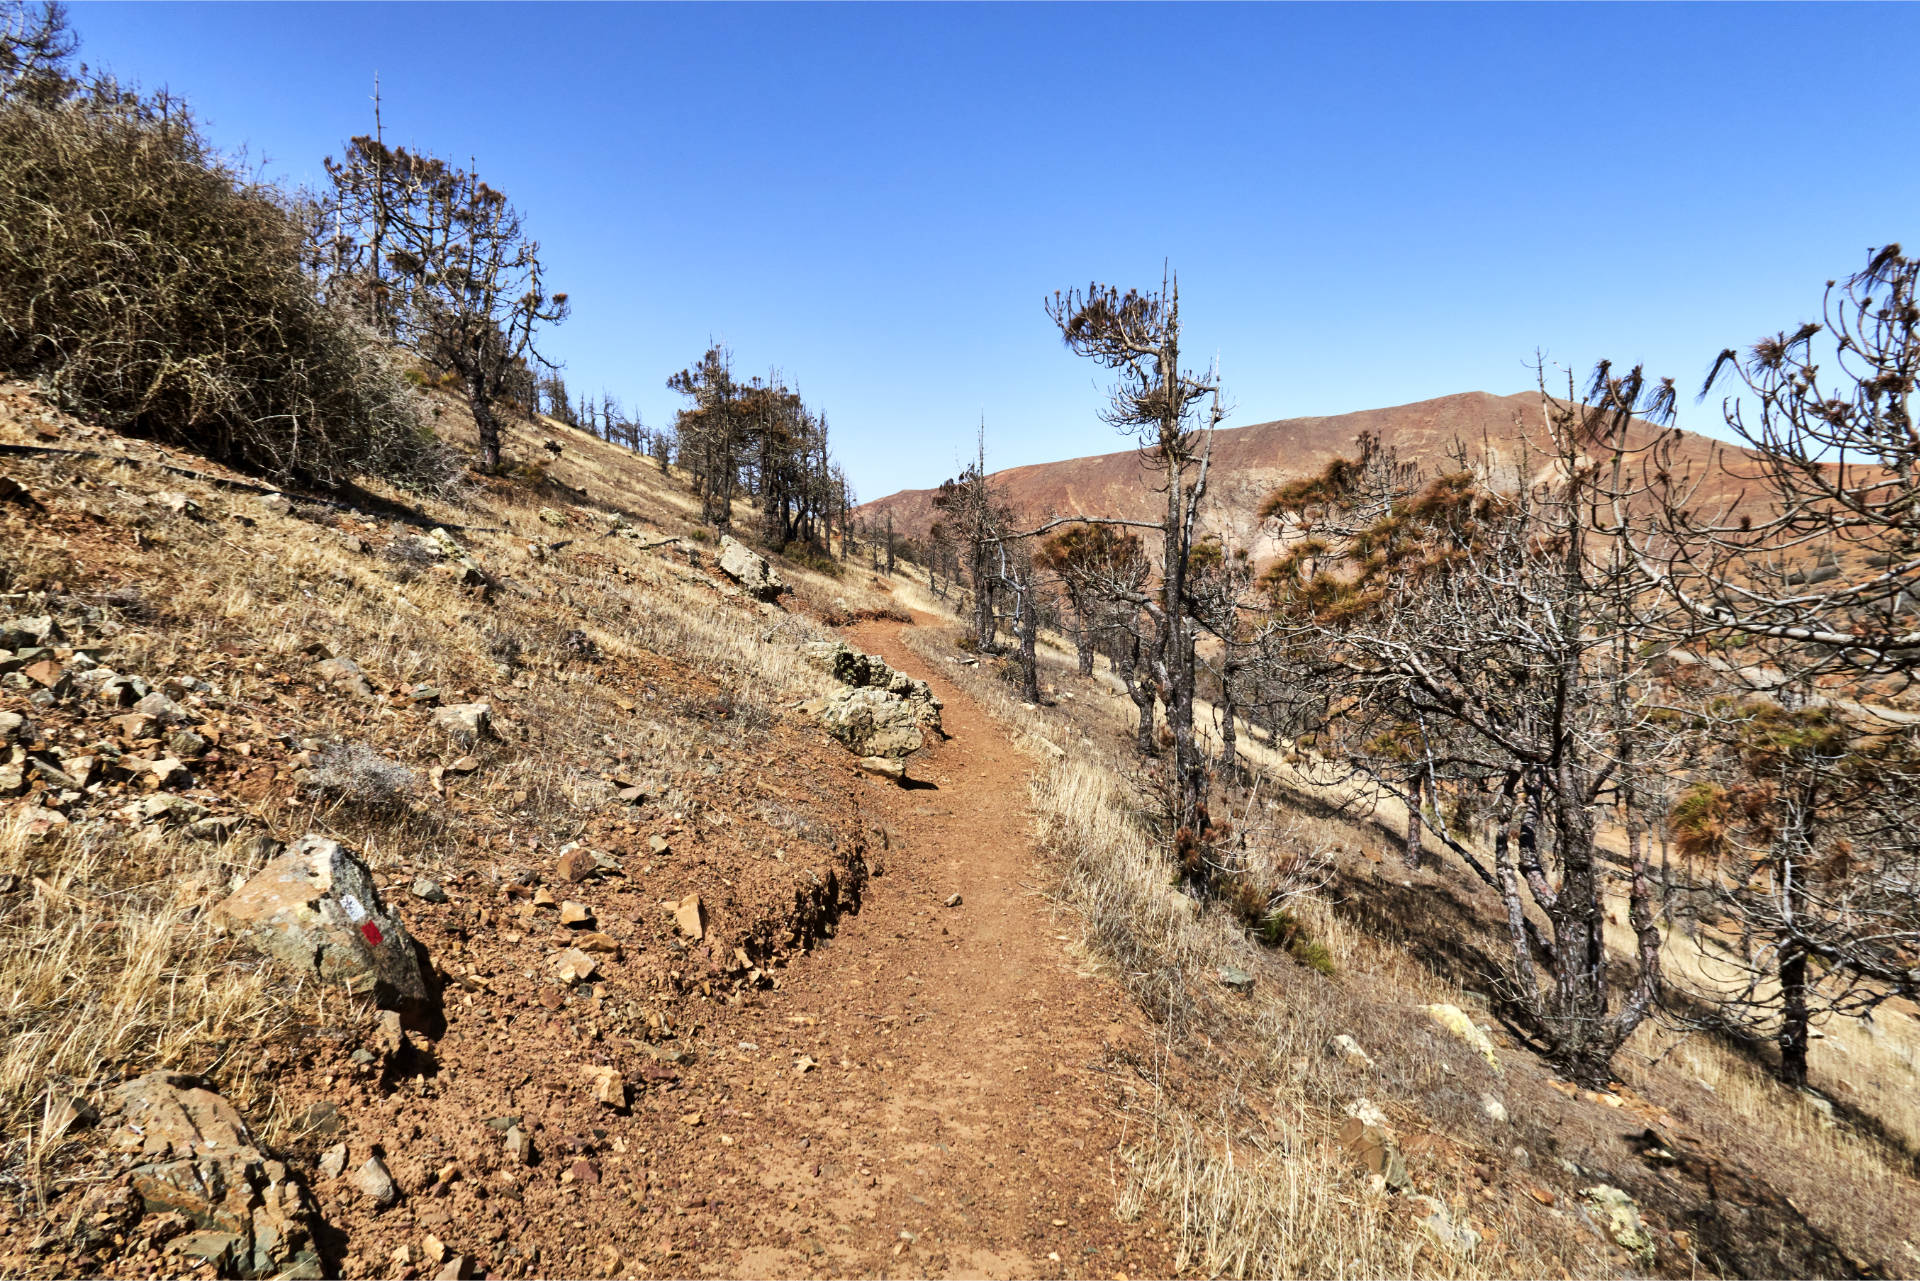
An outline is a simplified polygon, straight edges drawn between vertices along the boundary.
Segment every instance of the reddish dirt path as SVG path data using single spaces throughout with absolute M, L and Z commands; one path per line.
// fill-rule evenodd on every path
M 341 1129 L 313 1143 L 348 1142 L 355 1165 L 378 1142 L 407 1194 L 398 1206 L 379 1212 L 339 1179 L 317 1189 L 350 1276 L 436 1276 L 432 1239 L 501 1276 L 1165 1276 L 1174 1265 L 1156 1221 L 1118 1222 L 1122 1106 L 1145 1030 L 1113 984 L 1078 972 L 1042 897 L 1027 821 L 1029 763 L 976 702 L 904 649 L 897 624 L 870 624 L 849 631 L 849 641 L 934 684 L 950 737 L 915 757 L 908 788 L 858 773 L 836 747 L 817 768 L 848 771 L 866 823 L 890 833 L 857 913 L 842 915 L 834 938 L 782 970 L 779 985 L 735 1004 L 688 1002 L 672 1011 L 692 1058 L 664 1071 L 627 1038 L 603 1036 L 583 998 L 550 1015 L 524 998 L 457 992 L 430 1072 L 402 1072 L 389 1087 L 308 1082 L 314 1095 L 341 1103 Z M 600 1107 L 583 1086 L 582 1065 L 610 1062 L 650 1083 L 625 1109 Z M 493 930 L 477 927 L 462 960 L 496 974 L 533 966 L 534 940 L 504 950 Z M 511 1120 L 527 1128 L 539 1152 L 532 1167 L 503 1162 L 501 1132 Z M 609 919 L 633 911 L 638 890 L 594 890 Z M 443 928 L 430 941 L 453 956 L 452 932 Z
M 919 785 L 904 789 L 875 783 L 876 809 L 886 814 L 893 847 L 858 916 L 845 918 L 835 942 L 789 972 L 783 1020 L 818 1039 L 820 1068 L 803 1077 L 817 1095 L 779 1119 L 784 1133 L 762 1163 L 761 1182 L 795 1208 L 768 1216 L 771 1237 L 797 1236 L 796 1245 L 760 1242 L 714 1262 L 731 1273 L 992 1276 L 1164 1274 L 1172 1265 L 1148 1219 L 1130 1226 L 1116 1222 L 1119 1075 L 1111 1051 L 1139 1034 L 1123 999 L 1109 983 L 1077 973 L 1038 894 L 1026 807 L 1029 764 L 980 706 L 904 648 L 894 624 L 867 624 L 850 630 L 849 642 L 933 683 L 950 738 L 911 763 Z

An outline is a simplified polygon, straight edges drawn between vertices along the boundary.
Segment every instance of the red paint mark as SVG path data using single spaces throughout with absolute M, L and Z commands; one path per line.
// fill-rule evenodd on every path
M 370 944 L 378 947 L 383 941 L 383 937 L 380 931 L 373 922 L 369 921 L 360 925 L 360 931 Z

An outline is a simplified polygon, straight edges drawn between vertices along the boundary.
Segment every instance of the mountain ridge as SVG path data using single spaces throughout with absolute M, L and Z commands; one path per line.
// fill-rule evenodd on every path
M 1269 420 L 1216 431 L 1211 476 L 1212 496 L 1202 509 L 1201 526 L 1264 557 L 1277 547 L 1279 532 L 1257 519 L 1261 502 L 1282 482 L 1318 470 L 1335 457 L 1354 454 L 1356 437 L 1368 431 L 1431 474 L 1456 442 L 1481 455 L 1499 459 L 1522 441 L 1537 441 L 1545 429 L 1538 390 L 1502 395 L 1475 390 L 1397 405 L 1338 414 Z M 1113 452 L 1008 468 L 991 473 L 1019 520 L 1036 521 L 1053 516 L 1098 514 L 1133 519 L 1154 519 L 1161 504 L 1151 478 L 1141 470 L 1139 450 L 1127 447 Z M 939 513 L 933 502 L 938 488 L 906 489 L 859 506 L 855 514 L 878 526 L 891 513 L 897 533 L 923 539 Z M 1718 451 L 1733 447 L 1703 435 L 1682 431 L 1675 447 L 1676 461 L 1702 469 Z M 1731 491 L 1713 485 L 1712 493 L 1730 497 Z

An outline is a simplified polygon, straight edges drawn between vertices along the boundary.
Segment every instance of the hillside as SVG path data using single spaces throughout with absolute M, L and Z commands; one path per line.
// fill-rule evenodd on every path
M 1539 393 L 1532 391 L 1506 396 L 1469 392 L 1398 406 L 1323 417 L 1284 419 L 1220 430 L 1216 435 L 1211 479 L 1213 499 L 1202 510 L 1202 525 L 1263 557 L 1273 552 L 1277 530 L 1261 527 L 1254 515 L 1263 500 L 1283 481 L 1316 472 L 1334 457 L 1353 456 L 1356 437 L 1369 431 L 1430 472 L 1443 465 L 1456 442 L 1495 462 L 1515 458 L 1519 444 L 1539 436 L 1542 418 Z M 1095 456 L 1010 468 L 994 473 L 995 480 L 1018 515 L 1035 520 L 1054 515 L 1099 513 L 1133 519 L 1155 519 L 1159 500 L 1133 449 Z M 938 517 L 931 488 L 904 491 L 864 504 L 856 514 L 878 524 L 891 515 L 897 531 L 921 538 Z M 1717 441 L 1683 432 L 1675 451 L 1677 459 L 1705 474 Z M 1726 500 L 1737 491 L 1728 477 L 1716 474 L 1705 495 Z
M 1022 707 L 954 642 L 953 620 L 916 580 L 776 563 L 794 590 L 759 602 L 720 572 L 681 475 L 551 422 L 514 424 L 508 456 L 543 460 L 444 500 L 393 492 L 283 493 L 200 459 L 73 421 L 19 383 L 0 390 L 1 620 L 12 638 L 0 700 L 9 747 L 0 833 L 0 963 L 7 985 L 0 1265 L 8 1275 L 675 1276 L 693 1275 L 1878 1274 L 1910 1271 L 1912 1109 L 1877 1076 L 1911 1079 L 1910 1017 L 1822 1065 L 1825 1112 L 1722 1045 L 1647 1028 L 1610 1092 L 1573 1089 L 1499 1026 L 1472 976 L 1486 956 L 1456 867 L 1387 875 L 1382 835 L 1299 800 L 1236 817 L 1250 838 L 1328 878 L 1290 902 L 1308 948 L 1262 948 L 1226 908 L 1170 888 L 1162 853 L 1138 821 L 1124 704 L 1049 648 L 1046 707 Z M 261 955 L 232 904 L 308 835 L 336 841 L 370 870 L 365 907 L 423 949 L 427 991 L 398 1018 Z M 835 684 L 802 647 L 839 638 L 928 683 L 946 714 L 898 783 L 864 769 L 814 715 Z M 442 405 L 440 429 L 464 443 L 460 410 Z

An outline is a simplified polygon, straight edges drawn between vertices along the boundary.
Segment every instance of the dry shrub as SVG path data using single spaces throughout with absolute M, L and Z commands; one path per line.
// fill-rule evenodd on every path
M 144 98 L 103 79 L 58 101 L 13 100 L 0 105 L 0 369 L 43 379 L 63 405 L 107 427 L 160 439 L 282 478 L 334 484 L 356 474 L 374 474 L 418 487 L 448 487 L 458 474 L 451 455 L 429 431 L 420 403 L 383 344 L 344 309 L 321 301 L 302 261 L 305 228 L 293 202 L 277 189 L 244 179 L 209 145 L 189 111 L 165 97 Z
M 366 814 L 392 814 L 405 809 L 415 790 L 417 781 L 413 771 L 382 756 L 363 742 L 331 744 L 316 754 L 305 775 L 305 788 L 334 804 Z

